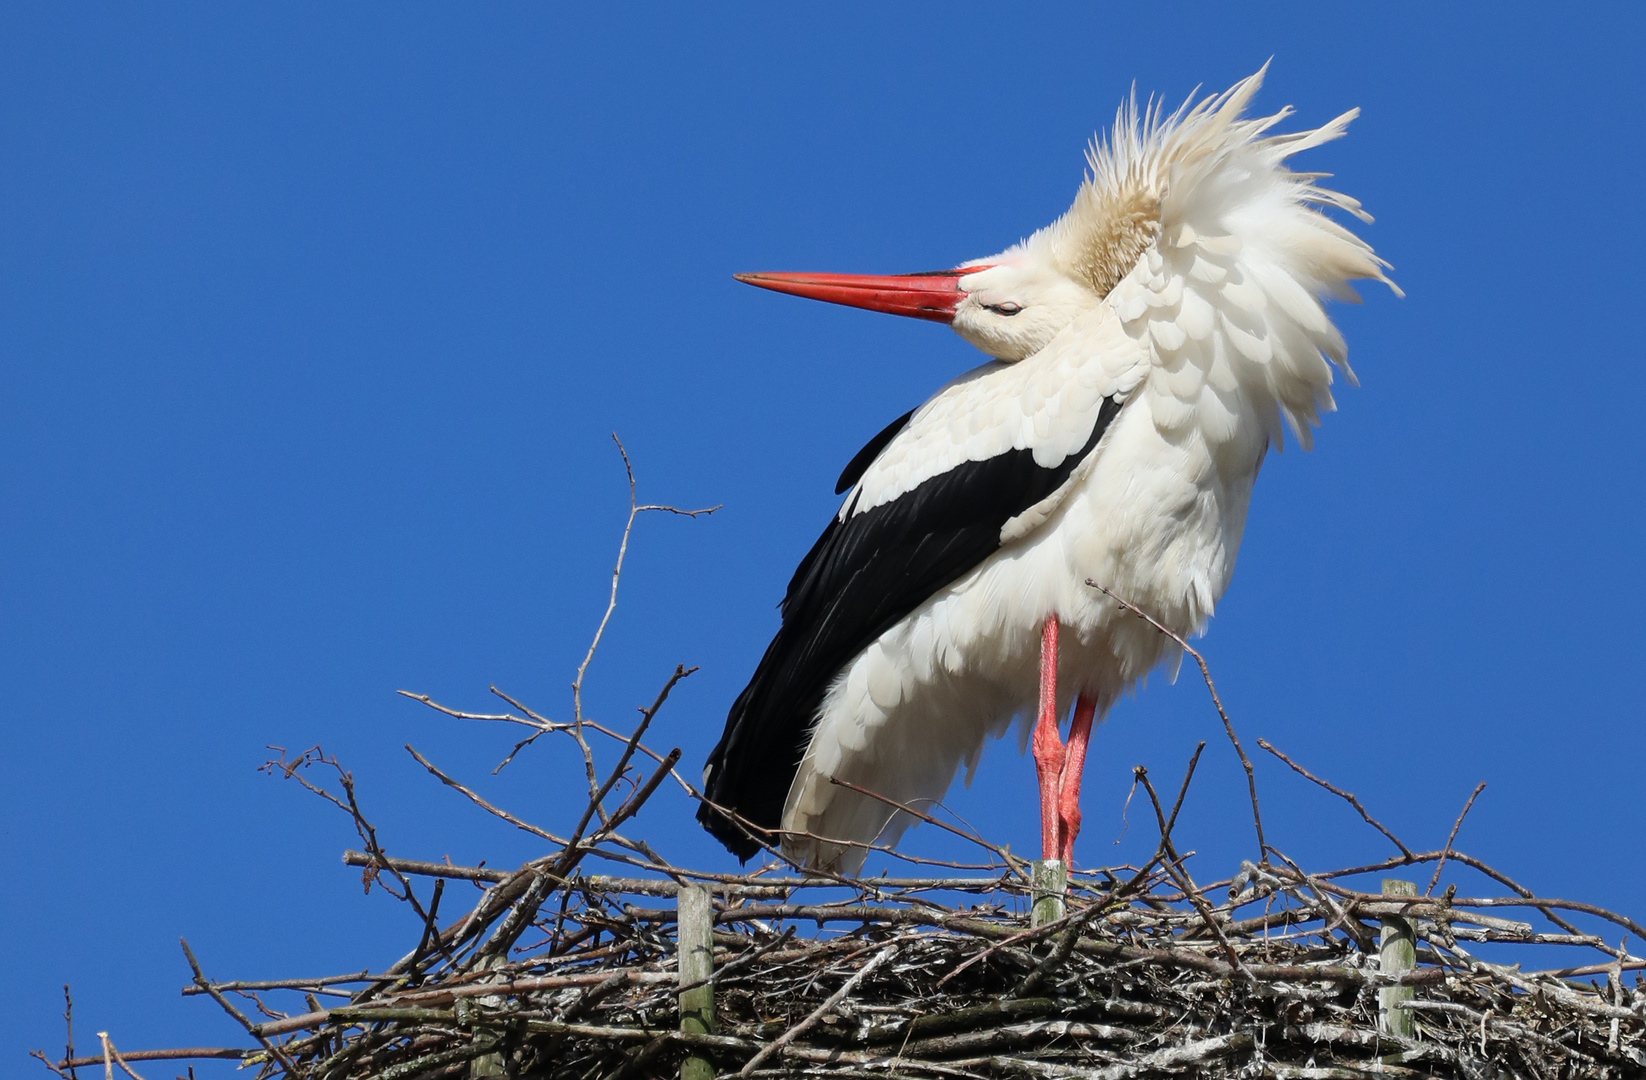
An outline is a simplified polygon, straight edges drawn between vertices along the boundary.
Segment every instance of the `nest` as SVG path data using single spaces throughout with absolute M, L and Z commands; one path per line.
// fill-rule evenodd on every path
M 1155 1076 L 1552 1078 L 1646 1076 L 1646 987 L 1623 981 L 1644 962 L 1567 920 L 1582 917 L 1646 938 L 1633 920 L 1585 904 L 1538 897 L 1461 851 L 1405 852 L 1380 864 L 1309 874 L 1266 844 L 1269 860 L 1243 863 L 1232 879 L 1195 885 L 1171 838 L 1173 821 L 1139 770 L 1157 812 L 1160 846 L 1147 865 L 1074 873 L 1049 917 L 1033 918 L 1051 896 L 1009 852 L 995 872 L 862 880 L 798 875 L 778 862 L 747 876 L 700 873 L 674 866 L 617 830 L 672 771 L 675 755 L 664 755 L 613 812 L 591 807 L 557 851 L 510 872 L 388 857 L 354 798 L 352 777 L 318 749 L 271 766 L 348 809 L 368 847 L 344 857 L 416 911 L 423 928 L 414 949 L 384 970 L 302 980 L 213 981 L 188 952 L 196 979 L 184 992 L 211 997 L 242 1024 L 255 1047 L 122 1053 L 106 1041 L 100 1054 L 46 1063 L 66 1077 L 87 1064 L 125 1067 L 161 1058 L 232 1057 L 270 1080 L 384 1080 L 485 1075 L 578 1078 L 654 1076 L 699 1067 L 695 1075 L 887 1077 L 1150 1077 Z M 1452 861 L 1504 886 L 1497 896 L 1393 895 L 1354 888 L 1346 882 L 1408 868 Z M 1596 962 L 1545 971 L 1490 962 L 1474 954 L 1486 942 L 1592 948 Z M 684 895 L 705 899 L 700 936 L 712 945 L 712 980 L 682 970 Z M 486 885 L 475 907 L 441 929 L 440 900 L 452 878 Z M 585 875 L 579 867 L 590 856 L 646 867 L 646 876 Z M 1390 940 L 1409 942 L 1412 962 L 1389 967 Z M 314 767 L 334 768 L 339 791 L 308 778 Z M 275 994 L 301 996 L 303 1008 L 278 1009 Z M 712 997 L 712 1021 L 692 1004 L 706 990 Z M 1497 911 L 1541 917 L 1548 931 Z M 647 753 L 634 737 L 627 757 Z
M 805 874 L 777 854 L 759 873 L 705 874 L 674 865 L 624 828 L 664 782 L 703 798 L 674 768 L 681 752 L 656 753 L 643 736 L 687 668 L 677 668 L 632 732 L 618 732 L 583 715 L 579 669 L 570 721 L 553 722 L 503 694 L 505 713 L 468 713 L 409 695 L 452 716 L 528 728 L 505 762 L 545 734 L 565 736 L 586 767 L 588 799 L 572 829 L 559 834 L 507 813 L 411 750 L 428 772 L 490 813 L 543 840 L 548 853 L 510 872 L 390 857 L 358 802 L 352 775 L 318 748 L 266 765 L 348 813 L 363 848 L 344 857 L 414 913 L 410 951 L 379 971 L 257 982 L 214 980 L 183 943 L 195 979 L 183 992 L 211 998 L 245 1028 L 246 1046 L 121 1052 L 102 1032 L 98 1053 L 76 1054 L 71 1006 L 66 1054 L 40 1060 L 64 1078 L 87 1066 L 122 1069 L 136 1080 L 143 1062 L 226 1057 L 266 1080 L 420 1080 L 439 1077 L 821 1076 L 895 1078 L 1242 1076 L 1288 1078 L 1427 1076 L 1481 1080 L 1646 1077 L 1646 961 L 1627 952 L 1625 935 L 1646 936 L 1634 920 L 1591 905 L 1539 896 L 1453 846 L 1467 803 L 1443 850 L 1415 852 L 1372 818 L 1358 801 L 1259 740 L 1259 745 L 1357 810 L 1396 846 L 1387 862 L 1310 873 L 1265 841 L 1254 774 L 1199 653 L 1177 641 L 1198 664 L 1249 780 L 1257 857 L 1222 881 L 1196 884 L 1173 834 L 1201 750 L 1197 748 L 1169 809 L 1141 767 L 1136 781 L 1151 803 L 1160 840 L 1146 864 L 1070 873 L 1065 886 L 986 839 L 894 802 L 895 809 L 964 836 L 988 857 L 970 865 L 899 855 L 925 876 L 857 880 Z M 1470 867 L 1484 895 L 1433 894 L 1446 865 Z M 474 908 L 453 919 L 441 904 L 452 879 L 483 886 Z M 1432 866 L 1428 884 L 1374 886 L 1380 874 L 1416 874 Z M 1549 966 L 1539 956 L 1571 958 L 1573 945 L 1592 951 L 1592 962 Z M 617 759 L 601 771 L 593 744 L 611 745 Z M 596 861 L 629 876 L 587 873 Z

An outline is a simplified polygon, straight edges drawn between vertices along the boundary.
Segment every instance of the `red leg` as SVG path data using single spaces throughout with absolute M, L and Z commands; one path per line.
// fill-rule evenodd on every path
M 1058 624 L 1055 614 L 1046 620 L 1043 631 L 1040 664 L 1040 696 L 1037 720 L 1032 739 L 1032 750 L 1036 765 L 1039 782 L 1042 825 L 1042 858 L 1049 860 L 1058 858 L 1063 846 L 1060 826 L 1058 788 L 1064 766 L 1065 752 L 1059 734 L 1059 717 L 1056 706 L 1056 679 L 1058 644 Z
M 1095 710 L 1095 700 L 1083 693 L 1077 699 L 1064 762 L 1059 781 L 1057 813 L 1060 821 L 1061 857 L 1066 866 L 1072 866 L 1072 846 L 1080 830 L 1081 816 L 1078 805 L 1083 766 Z

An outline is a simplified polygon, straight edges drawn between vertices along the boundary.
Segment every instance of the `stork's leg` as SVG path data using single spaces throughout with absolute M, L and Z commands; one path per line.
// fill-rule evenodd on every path
M 1066 866 L 1072 866 L 1072 846 L 1080 830 L 1081 816 L 1078 805 L 1082 771 L 1095 711 L 1095 699 L 1082 693 L 1077 699 L 1064 761 L 1059 781 L 1058 804 L 1057 810 L 1061 845 L 1060 857 Z
M 1039 709 L 1032 740 L 1032 750 L 1038 774 L 1042 825 L 1042 859 L 1057 860 L 1063 848 L 1059 811 L 1059 785 L 1064 766 L 1065 752 L 1059 734 L 1059 718 L 1056 701 L 1056 680 L 1058 645 L 1058 619 L 1053 615 L 1045 621 L 1041 644 Z

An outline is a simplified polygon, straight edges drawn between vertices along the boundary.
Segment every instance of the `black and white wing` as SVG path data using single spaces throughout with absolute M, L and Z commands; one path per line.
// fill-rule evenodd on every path
M 1077 322 L 1040 354 L 1015 364 L 994 362 L 973 370 L 880 433 L 852 460 L 841 477 L 845 503 L 799 565 L 781 604 L 782 623 L 752 678 L 732 706 L 723 735 L 705 767 L 705 795 L 760 831 L 776 830 L 828 686 L 853 658 L 887 630 L 1047 516 L 1093 453 L 1146 367 L 1146 351 L 1121 331 L 1111 312 L 1101 310 Z M 743 859 L 759 850 L 745 829 L 705 804 L 697 815 L 706 828 Z

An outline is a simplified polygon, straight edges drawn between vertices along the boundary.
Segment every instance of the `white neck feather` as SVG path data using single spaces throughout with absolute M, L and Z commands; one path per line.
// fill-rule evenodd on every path
M 1233 378 L 1258 410 L 1270 442 L 1280 446 L 1282 416 L 1306 449 L 1321 412 L 1333 409 L 1331 363 L 1353 381 L 1344 343 L 1322 307 L 1324 297 L 1357 300 L 1349 281 L 1376 279 L 1400 294 L 1369 245 L 1318 209 L 1333 206 L 1365 222 L 1372 220 L 1356 200 L 1318 185 L 1321 174 L 1292 172 L 1285 164 L 1291 155 L 1341 137 L 1359 110 L 1352 110 L 1315 129 L 1280 135 L 1265 134 L 1293 111 L 1289 107 L 1267 117 L 1245 118 L 1241 114 L 1263 81 L 1261 70 L 1230 89 L 1167 115 L 1153 102 L 1139 110 L 1135 98 L 1121 107 L 1108 140 L 1094 140 L 1087 154 L 1091 171 L 1068 214 L 1029 241 L 1049 244 L 1061 264 L 1090 283 L 1117 311 L 1135 337 L 1151 336 L 1161 366 L 1170 369 L 1186 361 L 1201 369 L 1209 386 Z

